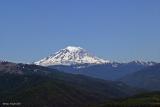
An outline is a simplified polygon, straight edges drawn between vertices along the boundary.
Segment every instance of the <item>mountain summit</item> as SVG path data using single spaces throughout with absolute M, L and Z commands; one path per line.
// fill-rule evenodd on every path
M 49 56 L 44 58 L 39 61 L 38 61 L 33 64 L 45 66 L 58 65 L 66 65 L 81 64 L 100 64 L 109 63 L 109 61 L 108 60 L 104 60 L 95 56 L 91 54 L 86 50 L 80 47 L 69 46 Z

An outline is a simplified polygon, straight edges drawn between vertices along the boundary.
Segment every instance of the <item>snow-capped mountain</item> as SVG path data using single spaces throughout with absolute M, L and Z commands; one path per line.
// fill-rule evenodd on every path
M 140 61 L 136 60 L 134 61 L 128 62 L 131 64 L 143 65 L 148 66 L 152 66 L 158 63 L 152 61 L 148 61 L 144 62 L 146 61 Z
M 81 64 L 102 64 L 109 63 L 110 61 L 99 58 L 91 54 L 86 50 L 80 47 L 69 46 L 53 54 L 48 57 L 46 57 L 40 60 L 41 61 L 34 62 L 34 64 L 39 65 L 45 66 L 58 65 L 66 65 Z
M 45 66 L 65 72 L 70 73 L 77 74 L 81 74 L 97 78 L 108 80 L 115 80 L 121 78 L 126 75 L 133 73 L 142 69 L 146 67 L 151 66 L 156 64 L 156 62 L 135 61 L 129 62 L 122 62 L 124 63 L 110 61 L 99 58 L 91 54 L 86 50 L 80 47 L 77 47 L 69 46 L 51 55 L 40 60 L 41 61 L 34 62 L 34 64 L 38 65 Z

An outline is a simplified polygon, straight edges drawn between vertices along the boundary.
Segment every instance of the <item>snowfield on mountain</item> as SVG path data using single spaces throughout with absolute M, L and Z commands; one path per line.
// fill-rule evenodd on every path
M 46 57 L 42 59 L 41 60 L 34 63 L 34 64 L 39 65 L 45 66 L 56 65 L 66 65 L 81 64 L 102 64 L 109 63 L 110 61 L 99 58 L 91 54 L 86 50 L 80 47 L 77 47 L 69 46 L 64 49 L 62 49 L 54 54 L 53 54 L 48 57 Z

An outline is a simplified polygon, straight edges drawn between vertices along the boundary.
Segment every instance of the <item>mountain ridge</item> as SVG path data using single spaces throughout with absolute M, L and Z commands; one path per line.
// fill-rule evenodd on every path
M 60 50 L 60 51 L 57 52 L 36 62 L 34 62 L 34 64 L 39 65 L 45 66 L 56 65 L 66 65 L 81 64 L 86 64 L 84 63 L 93 64 L 102 64 L 109 63 L 110 61 L 102 59 L 93 55 L 86 50 L 80 47 L 69 46 L 65 48 Z
M 89 64 L 93 65 L 100 64 L 115 64 L 112 66 L 116 67 L 115 63 L 116 63 L 120 64 L 121 62 L 112 61 L 103 59 L 96 56 L 87 51 L 87 50 L 80 47 L 70 46 L 65 47 L 67 48 L 61 49 L 57 52 L 54 52 L 56 53 L 50 55 L 47 57 L 45 57 L 38 61 L 32 63 L 34 64 L 44 66 L 61 65 L 69 65 L 67 66 L 74 65 Z M 136 63 L 138 64 L 151 66 L 155 64 L 157 62 L 150 61 L 146 61 L 134 60 L 136 61 L 124 62 L 121 63 Z
M 5 62 L 0 64 L 0 105 L 4 102 L 12 102 L 10 101 L 18 102 L 16 101 L 21 102 L 22 106 L 34 106 L 45 107 L 43 106 L 52 107 L 84 107 L 88 105 L 89 104 L 99 103 L 104 101 L 107 99 L 114 99 L 127 97 L 138 93 L 136 92 L 141 90 L 130 87 L 120 82 L 111 81 L 107 81 L 86 76 L 81 75 L 77 75 L 61 72 L 55 69 L 49 69 L 51 68 L 41 66 L 24 64 L 20 64 Z
M 160 65 L 158 62 L 158 64 L 144 68 L 138 71 L 132 73 L 128 75 L 123 76 L 125 77 L 120 78 L 120 82 L 121 81 L 131 86 L 135 87 L 142 88 L 150 90 L 160 90 L 160 86 L 158 85 L 160 82 Z
M 81 74 L 89 76 L 107 80 L 115 80 L 120 78 L 126 75 L 137 71 L 145 67 L 155 65 L 156 63 L 157 62 L 147 61 L 149 62 L 141 61 L 134 61 L 123 63 L 112 61 L 102 59 L 95 56 L 91 54 L 86 50 L 80 47 L 77 47 L 69 46 L 55 53 L 36 62 L 33 63 L 36 65 L 38 65 L 52 68 L 57 69 L 64 72 L 76 74 Z

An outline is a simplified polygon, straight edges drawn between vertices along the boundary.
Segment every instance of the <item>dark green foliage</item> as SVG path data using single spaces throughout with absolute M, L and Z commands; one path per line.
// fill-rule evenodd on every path
M 153 92 L 151 93 L 146 93 L 140 94 L 132 97 L 124 98 L 126 99 L 115 100 L 109 101 L 109 100 L 104 104 L 99 105 L 101 106 L 94 106 L 97 107 L 159 107 L 160 105 L 160 92 Z
M 80 75 L 76 75 L 60 72 L 56 70 L 34 65 L 17 64 L 13 64 L 7 63 L 9 64 L 0 65 L 1 67 L 2 65 L 4 70 L 0 71 L 0 98 L 1 104 L 4 102 L 22 102 L 20 103 L 24 106 L 28 106 L 51 107 L 82 107 L 96 104 L 101 103 L 107 99 L 113 99 L 122 98 L 135 94 L 137 90 L 131 88 L 124 84 L 120 82 L 107 81 L 103 80 Z M 10 68 L 12 68 L 12 71 L 10 71 Z M 5 66 L 4 68 L 4 65 L 8 67 L 6 68 Z

